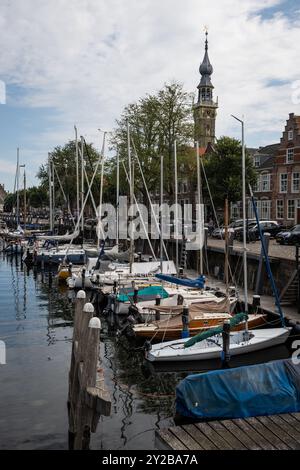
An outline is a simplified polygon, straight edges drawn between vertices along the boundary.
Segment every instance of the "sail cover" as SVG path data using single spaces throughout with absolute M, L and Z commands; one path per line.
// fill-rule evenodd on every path
M 217 370 L 201 374 L 190 375 L 177 385 L 176 392 L 176 410 L 181 416 L 198 420 L 245 418 L 247 417 L 296 412 L 300 412 L 300 366 L 293 363 L 291 359 L 285 359 L 264 364 L 221 370 Z
M 157 274 L 156 276 L 158 279 L 166 281 L 174 284 L 188 287 L 193 288 L 203 289 L 205 284 L 205 276 L 201 275 L 197 279 L 179 278 L 178 278 L 174 276 L 163 274 Z
M 59 241 L 69 241 L 74 239 L 78 237 L 80 233 L 80 231 L 78 230 L 73 233 L 69 234 L 68 233 L 64 235 L 42 235 L 38 235 L 35 237 L 39 240 Z

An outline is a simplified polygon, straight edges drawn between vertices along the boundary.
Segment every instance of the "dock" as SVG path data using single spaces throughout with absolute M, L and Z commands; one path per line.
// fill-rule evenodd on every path
M 300 413 L 289 413 L 276 415 L 251 417 L 242 419 L 229 419 L 176 426 L 156 431 L 156 438 L 158 446 L 166 450 L 186 451 L 187 450 L 197 451 L 218 450 L 300 450 Z

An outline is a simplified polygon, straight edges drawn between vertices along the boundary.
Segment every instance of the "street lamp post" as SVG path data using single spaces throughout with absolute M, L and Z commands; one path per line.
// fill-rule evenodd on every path
M 246 227 L 246 166 L 245 145 L 244 130 L 245 124 L 244 126 L 244 121 L 240 119 L 233 115 L 231 115 L 234 119 L 241 123 L 242 131 L 242 196 L 243 218 L 243 254 L 244 276 L 244 291 L 245 309 L 245 313 L 248 314 L 248 291 L 247 286 L 248 288 L 247 271 L 247 243 L 246 236 L 247 232 Z M 246 329 L 248 329 L 248 324 L 246 324 Z

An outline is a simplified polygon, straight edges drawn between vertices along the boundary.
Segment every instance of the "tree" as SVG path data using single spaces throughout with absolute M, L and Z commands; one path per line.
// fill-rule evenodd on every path
M 73 211 L 76 207 L 77 192 L 76 189 L 76 148 L 75 141 L 70 141 L 63 146 L 57 146 L 51 153 L 55 168 L 54 176 L 55 188 L 55 196 L 56 204 L 67 207 L 68 203 Z M 91 142 L 84 145 L 84 151 L 85 167 L 89 180 L 91 180 L 94 170 L 95 164 L 99 157 L 99 154 Z M 40 166 L 37 176 L 41 181 L 41 185 L 47 192 L 49 187 L 48 170 L 48 163 L 47 163 Z M 100 175 L 98 174 L 95 178 L 94 183 L 92 188 L 94 197 L 96 201 L 99 196 Z M 61 187 L 61 185 L 68 201 L 67 205 L 65 200 Z M 87 184 L 85 179 L 85 189 L 87 189 Z
M 131 139 L 132 139 L 133 155 L 135 150 L 140 160 L 142 169 L 146 178 L 148 188 L 151 193 L 159 189 L 160 173 L 160 157 L 164 156 L 164 187 L 170 197 L 174 192 L 174 140 L 177 139 L 178 161 L 180 167 L 186 164 L 190 156 L 190 150 L 193 140 L 192 99 L 191 95 L 184 91 L 181 84 L 175 82 L 166 85 L 157 93 L 140 99 L 137 103 L 128 105 L 124 110 L 117 124 L 111 143 L 114 150 L 119 152 L 120 159 L 128 168 L 127 135 L 127 122 L 129 123 Z M 135 192 L 143 196 L 144 202 L 146 202 L 146 193 L 137 163 L 135 161 Z M 108 171 L 110 182 L 115 186 L 116 178 L 116 157 L 109 160 Z M 120 190 L 128 193 L 128 185 L 123 168 L 121 163 L 120 174 Z
M 217 142 L 214 147 L 214 151 L 205 157 L 204 165 L 213 200 L 218 209 L 223 210 L 226 196 L 230 203 L 235 203 L 242 199 L 242 147 L 241 142 L 236 139 L 223 136 Z M 252 160 L 246 152 L 246 186 L 249 182 L 252 186 L 256 181 L 256 172 Z

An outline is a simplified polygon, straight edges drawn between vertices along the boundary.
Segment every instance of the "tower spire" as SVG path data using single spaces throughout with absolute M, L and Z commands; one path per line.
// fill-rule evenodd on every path
M 213 99 L 213 93 L 214 87 L 211 81 L 211 77 L 213 73 L 213 68 L 208 55 L 208 31 L 205 27 L 205 49 L 203 61 L 200 65 L 199 70 L 201 77 L 199 85 L 197 86 L 198 92 L 198 100 L 194 107 L 195 133 L 195 141 L 199 142 L 200 147 L 206 148 L 209 143 L 213 143 L 215 139 L 215 124 L 218 105 Z
M 208 54 L 208 32 L 206 29 L 205 36 L 206 34 L 205 47 L 205 54 L 202 62 L 200 66 L 199 70 L 201 77 L 200 84 L 199 82 L 198 89 L 199 90 L 198 101 L 200 101 L 202 97 L 204 100 L 211 99 L 212 99 L 212 90 L 214 88 L 211 82 L 211 76 L 213 73 L 213 68 L 210 62 Z M 204 93 L 200 93 L 202 89 L 208 87 L 211 89 L 210 93 L 206 93 L 207 91 L 206 89 Z

